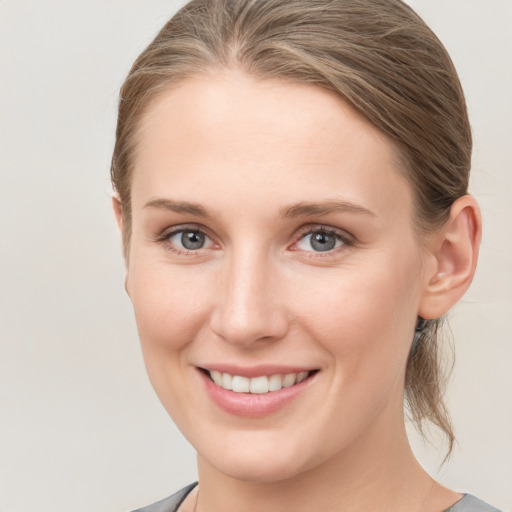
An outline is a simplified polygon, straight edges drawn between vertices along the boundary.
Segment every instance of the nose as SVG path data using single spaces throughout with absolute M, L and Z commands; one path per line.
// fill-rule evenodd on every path
M 216 304 L 211 317 L 211 327 L 214 333 L 225 341 L 235 345 L 247 347 L 259 346 L 263 342 L 275 341 L 285 336 L 289 328 L 289 320 L 286 306 L 283 300 L 283 289 L 276 266 L 268 257 L 253 255 L 245 251 L 238 254 L 233 254 L 226 263 L 220 282 Z

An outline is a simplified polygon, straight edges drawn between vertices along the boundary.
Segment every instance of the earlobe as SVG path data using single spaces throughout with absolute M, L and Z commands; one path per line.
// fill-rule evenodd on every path
M 454 202 L 450 211 L 450 217 L 446 223 L 432 239 L 431 249 L 435 259 L 435 265 L 432 272 L 427 277 L 427 281 L 420 305 L 419 314 L 423 318 L 432 319 L 441 317 L 460 300 L 470 285 L 475 272 L 481 236 L 481 219 L 479 207 L 473 196 L 465 195 Z

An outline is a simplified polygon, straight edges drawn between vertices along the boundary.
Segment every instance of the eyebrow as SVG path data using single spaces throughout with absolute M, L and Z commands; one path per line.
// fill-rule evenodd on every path
M 168 210 L 178 213 L 183 213 L 205 218 L 210 218 L 211 216 L 204 207 L 196 203 L 183 201 L 176 201 L 162 198 L 158 198 L 148 201 L 144 206 L 144 208 L 150 207 Z
M 310 216 L 321 216 L 338 212 L 346 212 L 373 216 L 377 216 L 374 212 L 360 205 L 346 201 L 329 201 L 320 203 L 302 202 L 282 208 L 278 215 L 283 218 L 294 218 Z M 185 201 L 178 201 L 161 198 L 157 198 L 149 201 L 145 204 L 144 208 L 151 207 L 161 209 L 169 210 L 179 214 L 183 213 L 204 218 L 211 218 L 211 214 L 202 206 L 196 203 Z
M 370 210 L 360 205 L 346 201 L 329 201 L 320 203 L 303 202 L 284 208 L 280 210 L 280 216 L 287 218 L 294 218 L 306 216 L 311 216 L 315 215 L 320 216 L 338 212 L 345 212 L 368 215 L 374 217 L 377 215 Z

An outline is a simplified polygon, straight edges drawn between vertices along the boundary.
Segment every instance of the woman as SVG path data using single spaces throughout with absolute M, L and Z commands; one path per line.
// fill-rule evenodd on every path
M 462 90 L 446 50 L 416 14 L 399 0 L 285 0 L 194 0 L 180 10 L 136 61 L 122 89 L 112 170 L 115 212 L 123 237 L 127 267 L 126 288 L 134 307 L 148 373 L 161 402 L 198 453 L 199 482 L 142 511 L 392 511 L 496 511 L 470 495 L 463 496 L 438 484 L 419 466 L 410 449 L 404 427 L 404 397 L 418 428 L 430 420 L 446 434 L 451 449 L 454 439 L 443 401 L 437 335 L 439 320 L 461 297 L 474 277 L 482 226 L 477 203 L 467 192 L 472 138 Z

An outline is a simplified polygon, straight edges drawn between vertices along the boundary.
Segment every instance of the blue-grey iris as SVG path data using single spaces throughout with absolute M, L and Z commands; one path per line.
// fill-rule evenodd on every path
M 336 237 L 335 235 L 323 232 L 312 233 L 310 240 L 311 247 L 316 251 L 326 251 L 330 250 L 334 248 L 336 244 Z
M 181 236 L 181 242 L 184 248 L 188 250 L 194 250 L 199 249 L 203 247 L 205 242 L 205 235 L 200 232 L 188 231 L 184 231 Z

